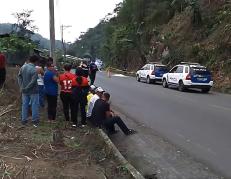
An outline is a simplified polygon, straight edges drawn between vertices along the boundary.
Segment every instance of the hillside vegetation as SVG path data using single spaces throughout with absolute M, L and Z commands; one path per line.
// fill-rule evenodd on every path
M 118 68 L 122 68 L 126 67 L 130 70 L 135 70 L 144 64 L 149 61 L 159 61 L 171 67 L 181 61 L 189 61 L 198 62 L 209 67 L 213 73 L 217 88 L 228 91 L 231 89 L 231 5 L 230 1 L 222 0 L 132 0 L 124 0 L 123 3 L 118 4 L 113 13 L 108 15 L 94 28 L 89 29 L 86 33 L 82 34 L 78 40 L 71 46 L 69 53 L 80 57 L 89 52 L 94 57 L 102 58 L 107 64 Z

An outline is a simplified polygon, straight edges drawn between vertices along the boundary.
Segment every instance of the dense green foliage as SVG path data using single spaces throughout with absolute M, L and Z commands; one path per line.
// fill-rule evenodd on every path
M 69 52 L 73 55 L 80 57 L 84 57 L 84 54 L 89 53 L 94 57 L 102 58 L 108 64 L 120 68 L 128 67 L 131 70 L 135 70 L 148 61 L 160 61 L 170 66 L 170 67 L 182 61 L 192 61 L 199 62 L 211 68 L 215 75 L 220 74 L 218 80 L 224 80 L 229 81 L 231 62 L 231 26 L 230 22 L 231 16 L 231 4 L 225 0 L 124 0 L 123 3 L 118 4 L 113 13 L 105 17 L 95 28 L 89 29 L 86 33 L 82 34 L 78 40 L 72 45 Z

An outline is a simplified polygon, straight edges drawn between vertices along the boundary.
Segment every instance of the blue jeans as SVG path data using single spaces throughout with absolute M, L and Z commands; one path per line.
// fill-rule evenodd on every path
M 44 85 L 38 85 L 39 91 L 39 101 L 40 107 L 44 107 L 45 106 L 44 101 L 45 92 L 44 91 Z
M 39 121 L 39 94 L 22 94 L 22 123 L 26 123 L 28 120 L 28 118 L 29 108 L 31 104 L 32 116 L 32 122 L 34 123 L 38 123 Z

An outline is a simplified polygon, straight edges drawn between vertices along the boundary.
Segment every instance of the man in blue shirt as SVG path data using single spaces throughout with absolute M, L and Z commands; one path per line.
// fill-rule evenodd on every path
M 35 63 L 39 60 L 37 56 L 31 56 L 29 59 L 29 63 L 23 65 L 20 70 L 18 76 L 18 82 L 20 89 L 22 93 L 22 124 L 25 125 L 28 121 L 28 116 L 29 106 L 31 103 L 32 117 L 32 121 L 34 125 L 34 127 L 37 127 L 39 122 L 39 94 L 37 81 L 38 77 L 38 75 L 37 71 L 35 67 Z
M 47 98 L 48 106 L 48 111 L 47 109 L 48 115 L 48 120 L 51 122 L 55 120 L 56 118 L 57 99 L 58 95 L 58 82 L 59 82 L 58 78 L 57 73 L 52 63 L 53 62 L 48 62 L 47 67 L 47 69 L 44 76 L 44 81 L 45 93 Z

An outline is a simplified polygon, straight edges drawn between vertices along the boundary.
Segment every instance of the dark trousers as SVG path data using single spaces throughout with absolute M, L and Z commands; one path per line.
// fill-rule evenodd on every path
M 6 69 L 5 68 L 1 68 L 0 71 L 0 87 L 2 87 L 5 82 L 6 78 Z
M 79 109 L 80 107 L 81 119 L 81 123 L 82 125 L 86 125 L 86 100 L 85 100 L 82 98 L 81 100 L 77 100 L 75 101 L 76 103 L 76 120 L 73 122 L 77 124 L 77 120 Z
M 90 76 L 89 74 L 90 80 L 90 85 L 93 85 L 95 81 L 96 73 L 97 72 L 91 72 Z
M 74 99 L 72 93 L 69 93 L 61 92 L 60 97 L 63 104 L 63 110 L 66 121 L 69 121 L 70 119 L 69 115 L 69 111 L 71 111 L 71 120 L 74 121 L 76 117 L 76 107 Z
M 48 110 L 48 119 L 50 120 L 54 120 L 56 119 L 56 115 L 57 101 L 57 96 L 47 95 Z
M 107 131 L 110 132 L 114 132 L 115 130 L 115 126 L 113 125 L 117 124 L 122 131 L 126 134 L 127 134 L 129 130 L 128 128 L 119 116 L 114 116 L 116 117 L 111 117 L 106 119 L 104 123 L 104 125 Z

